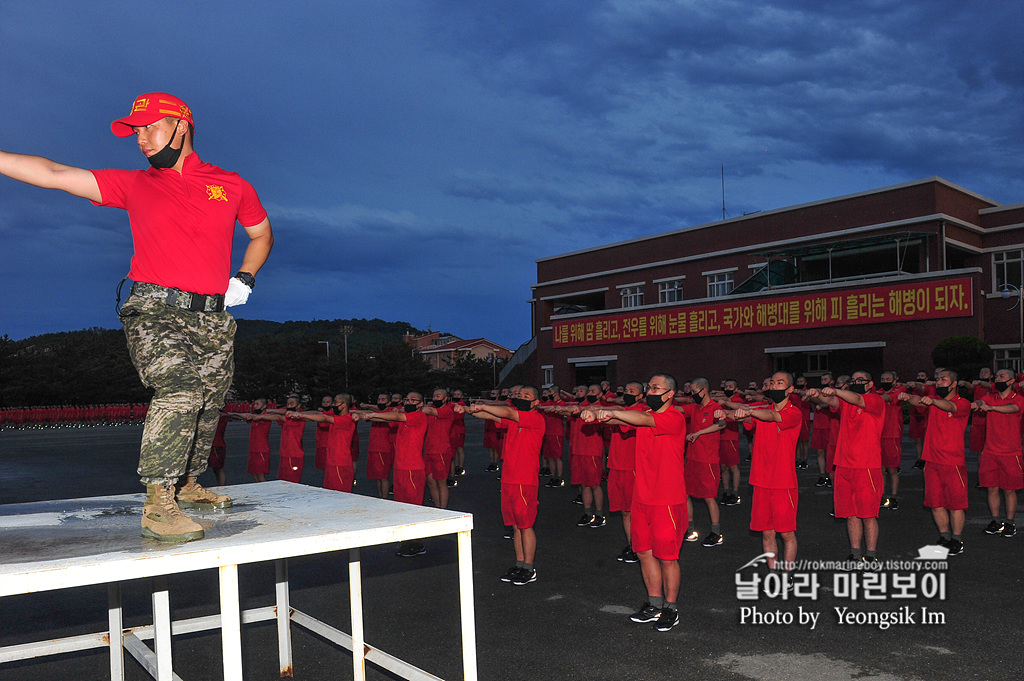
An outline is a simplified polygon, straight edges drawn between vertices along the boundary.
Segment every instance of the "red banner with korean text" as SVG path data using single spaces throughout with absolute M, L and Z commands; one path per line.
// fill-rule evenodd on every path
M 972 279 L 968 278 L 954 279 L 773 298 L 729 302 L 624 313 L 553 322 L 554 347 L 570 347 L 613 343 L 687 338 L 703 336 L 893 322 L 965 316 L 973 315 Z

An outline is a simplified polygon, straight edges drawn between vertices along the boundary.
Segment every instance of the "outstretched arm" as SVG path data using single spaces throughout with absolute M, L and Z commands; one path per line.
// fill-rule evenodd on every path
M 88 170 L 61 164 L 42 157 L 0 151 L 0 174 L 37 187 L 61 190 L 76 196 L 99 202 L 102 198 L 95 176 Z

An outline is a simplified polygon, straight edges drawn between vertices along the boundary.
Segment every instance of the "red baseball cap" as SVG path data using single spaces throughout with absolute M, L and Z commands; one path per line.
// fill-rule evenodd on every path
M 169 94 L 156 92 L 143 94 L 135 99 L 130 115 L 112 122 L 111 127 L 113 134 L 119 137 L 128 137 L 134 133 L 133 127 L 149 125 L 167 117 L 172 117 L 185 120 L 194 128 L 194 124 L 191 109 L 180 99 Z

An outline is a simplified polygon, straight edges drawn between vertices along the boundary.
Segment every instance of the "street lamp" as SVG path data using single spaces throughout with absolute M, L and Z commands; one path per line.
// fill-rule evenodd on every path
M 350 325 L 345 325 L 340 328 L 342 334 L 344 337 L 344 345 L 345 377 L 345 388 L 347 392 L 349 388 L 348 356 L 348 339 L 355 329 Z
M 324 344 L 328 347 L 326 348 L 327 354 L 327 358 L 329 361 L 330 353 L 330 342 L 326 340 L 320 340 L 319 339 L 318 344 Z
M 1017 372 L 1024 370 L 1024 290 L 1017 286 L 1008 283 L 1004 283 L 1000 294 L 1002 298 L 1007 299 L 1011 297 L 1010 288 L 1016 291 L 1016 302 L 1007 311 L 1011 311 L 1016 307 L 1019 311 L 1019 342 L 1017 366 L 1016 365 Z

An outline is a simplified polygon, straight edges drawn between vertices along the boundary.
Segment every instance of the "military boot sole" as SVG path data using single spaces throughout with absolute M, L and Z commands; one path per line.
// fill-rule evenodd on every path
M 180 509 L 211 510 L 222 509 L 231 507 L 233 503 L 231 499 L 218 503 L 204 502 L 188 501 L 179 497 L 176 500 Z
M 162 534 L 155 532 L 147 527 L 143 526 L 141 531 L 142 537 L 149 538 L 159 541 L 169 543 L 182 543 L 202 539 L 206 536 L 202 529 L 195 531 L 178 534 Z

